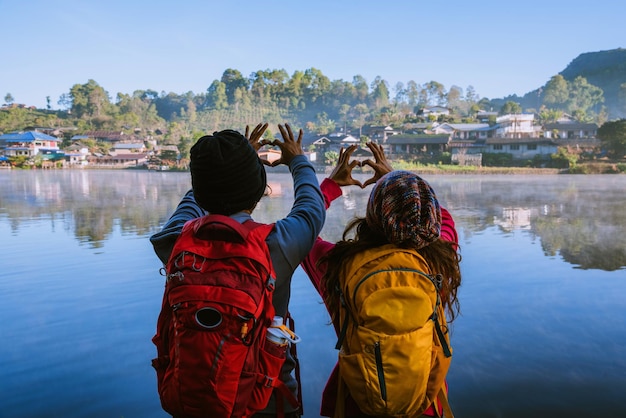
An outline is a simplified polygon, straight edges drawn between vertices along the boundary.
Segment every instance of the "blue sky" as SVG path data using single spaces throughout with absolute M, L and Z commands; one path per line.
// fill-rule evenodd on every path
M 497 98 L 512 94 L 522 95 L 543 85 L 582 53 L 626 47 L 626 32 L 623 28 L 626 3 L 614 0 L 574 1 L 553 0 L 508 2 L 491 0 L 472 2 L 465 0 L 431 1 L 414 0 L 360 1 L 323 0 L 309 1 L 231 1 L 43 0 L 0 0 L 0 20 L 3 34 L 0 58 L 0 104 L 9 92 L 16 102 L 44 108 L 49 95 L 52 108 L 58 108 L 58 98 L 75 84 L 84 84 L 91 78 L 104 88 L 114 101 L 117 94 L 149 89 L 168 93 L 203 92 L 229 68 L 237 69 L 246 77 L 257 70 L 284 69 L 290 74 L 315 67 L 332 80 L 352 81 L 354 75 L 362 75 L 370 84 L 378 75 L 389 83 L 393 96 L 395 84 L 412 80 L 420 84 L 434 80 L 449 88 L 454 85 L 466 89 L 470 84 L 481 97 Z

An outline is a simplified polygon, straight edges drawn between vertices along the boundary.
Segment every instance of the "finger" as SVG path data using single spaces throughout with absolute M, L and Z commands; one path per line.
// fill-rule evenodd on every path
M 289 124 L 285 124 L 286 128 L 287 128 L 288 136 L 289 140 L 293 141 L 294 139 L 293 131 L 292 130 L 290 125 Z
M 257 137 L 257 133 L 260 125 L 257 125 L 253 130 L 251 135 L 251 139 L 256 139 Z
M 300 128 L 299 133 L 296 143 L 297 141 L 298 145 L 301 145 L 303 134 L 303 130 L 301 129 Z
M 278 127 L 282 137 L 283 137 L 284 141 L 287 137 L 287 133 L 284 126 L 279 124 Z
M 351 145 L 347 148 L 346 153 L 346 157 L 349 158 L 350 158 L 352 154 L 357 148 L 357 146 L 355 145 Z
M 367 159 L 362 161 L 361 162 L 361 167 L 365 166 L 366 165 L 374 169 L 374 162 L 371 161 L 371 159 Z
M 341 147 L 338 160 L 341 163 L 347 160 L 349 156 L 349 154 L 347 154 L 347 150 L 343 147 Z
M 278 146 L 282 151 L 283 142 L 282 142 L 278 140 L 271 140 L 273 141 L 267 140 L 267 143 L 273 146 Z
M 255 132 L 253 132 L 253 136 L 254 135 L 258 138 L 260 138 L 266 130 L 268 126 L 268 123 L 263 124 L 259 123 L 255 129 Z
M 373 178 L 368 179 L 364 182 L 363 183 L 362 188 L 364 188 L 371 184 L 375 183 L 377 181 L 376 177 L 371 177 Z
M 380 160 L 382 155 L 382 151 L 380 147 L 376 144 L 372 143 L 370 147 L 370 149 L 372 152 L 377 162 L 378 161 Z

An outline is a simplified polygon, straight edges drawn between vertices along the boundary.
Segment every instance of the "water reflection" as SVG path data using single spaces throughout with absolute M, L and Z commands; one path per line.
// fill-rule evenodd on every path
M 454 357 L 449 379 L 453 407 L 459 417 L 485 417 L 626 416 L 620 396 L 624 391 L 626 331 L 624 255 L 626 176 L 427 176 L 444 204 L 454 213 L 461 239 L 462 262 L 461 315 L 453 324 Z M 151 340 L 163 293 L 163 279 L 157 272 L 161 266 L 146 238 L 168 218 L 191 183 L 188 174 L 134 171 L 19 171 L 0 171 L 0 248 L 4 256 L 0 278 L 0 316 L 3 320 L 0 364 L 4 376 L 0 384 L 0 409 L 15 417 L 163 417 L 150 360 L 155 355 Z M 301 360 L 306 418 L 317 416 L 322 388 L 336 360 L 336 338 L 321 300 L 300 268 L 292 281 L 292 311 L 304 343 L 297 349 Z M 348 188 L 330 209 L 322 235 L 329 240 L 337 240 L 351 217 L 363 214 L 370 189 Z M 270 222 L 286 214 L 293 200 L 293 186 L 288 173 L 271 173 L 268 177 L 272 193 L 262 200 L 254 215 L 259 222 Z M 603 283 L 611 283 L 610 291 L 603 290 Z
M 626 267 L 626 213 L 623 209 L 625 202 L 626 176 L 431 176 L 425 176 L 433 184 L 440 199 L 453 213 L 466 238 L 494 226 L 505 233 L 520 230 L 539 240 L 546 256 L 560 256 L 566 261 L 582 269 L 616 270 Z M 156 230 L 173 210 L 190 185 L 188 173 L 168 173 L 137 171 L 99 171 L 77 170 L 53 171 L 12 171 L 0 172 L 0 216 L 8 218 L 12 231 L 17 233 L 21 224 L 33 219 L 47 218 L 73 231 L 77 240 L 96 248 L 100 247 L 118 223 L 123 233 L 145 235 Z M 324 236 L 332 240 L 339 239 L 345 224 L 355 215 L 362 216 L 370 189 L 346 188 L 339 205 L 332 207 L 330 214 L 336 221 L 325 226 Z M 262 220 L 267 213 L 269 222 L 289 209 L 293 193 L 290 175 L 285 173 L 269 173 L 270 195 L 263 199 L 254 215 Z M 368 176 L 357 175 L 362 181 Z

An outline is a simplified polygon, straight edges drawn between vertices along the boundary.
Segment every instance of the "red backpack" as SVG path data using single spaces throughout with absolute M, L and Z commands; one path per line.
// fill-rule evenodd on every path
M 241 224 L 229 217 L 221 215 L 208 215 L 187 222 L 175 244 L 165 269 L 166 279 L 162 308 L 158 318 L 156 334 L 152 341 L 156 345 L 158 357 L 151 362 L 157 373 L 158 389 L 163 409 L 174 416 L 195 417 L 248 417 L 267 406 L 273 389 L 277 388 L 297 407 L 298 402 L 278 378 L 285 356 L 286 347 L 277 346 L 266 339 L 267 330 L 274 316 L 272 298 L 275 282 L 275 274 L 265 240 L 274 225 L 259 224 L 250 220 Z

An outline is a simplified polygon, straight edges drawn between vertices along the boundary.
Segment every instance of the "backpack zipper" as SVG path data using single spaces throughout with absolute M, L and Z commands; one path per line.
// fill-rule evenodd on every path
M 376 341 L 374 344 L 374 350 L 375 360 L 377 372 L 380 391 L 382 400 L 386 402 L 387 400 L 386 384 L 384 374 L 380 341 Z

